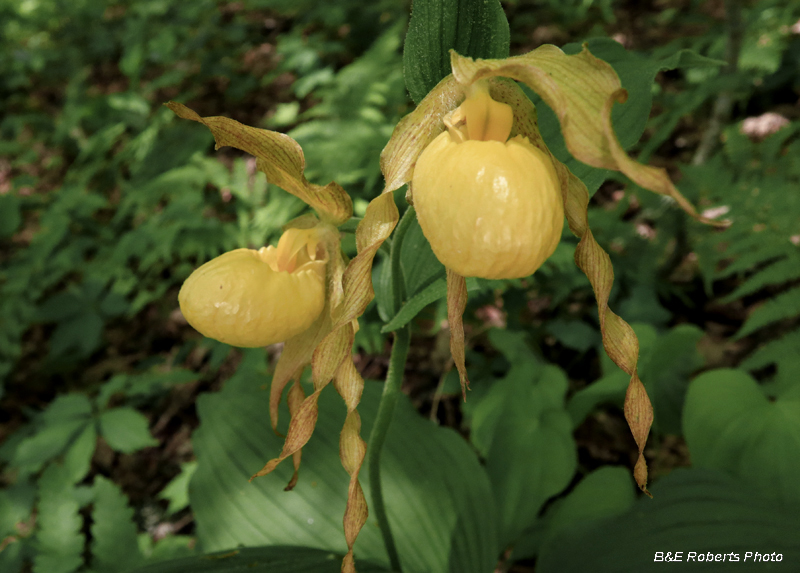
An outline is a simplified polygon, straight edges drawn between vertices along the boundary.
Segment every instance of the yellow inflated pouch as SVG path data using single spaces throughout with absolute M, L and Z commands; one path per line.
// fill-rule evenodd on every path
M 420 225 L 438 259 L 448 268 L 461 275 L 492 279 L 525 277 L 536 271 L 553 252 L 561 238 L 564 216 L 559 180 L 549 156 L 520 135 L 508 140 L 512 125 L 512 112 L 509 106 L 492 100 L 484 86 L 476 86 L 475 90 L 445 121 L 448 129 L 437 137 L 421 154 L 414 169 L 412 185 L 413 199 Z
M 223 254 L 195 270 L 185 282 L 179 294 L 180 308 L 187 321 L 203 335 L 237 347 L 258 347 L 284 341 L 306 330 L 320 314 L 325 304 L 325 271 L 328 258 L 315 229 L 289 229 L 282 235 L 277 248 L 270 246 L 257 250 L 239 249 Z

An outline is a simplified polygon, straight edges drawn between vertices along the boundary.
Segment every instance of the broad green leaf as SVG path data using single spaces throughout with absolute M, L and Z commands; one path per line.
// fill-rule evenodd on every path
M 133 521 L 134 511 L 128 504 L 128 500 L 117 485 L 102 476 L 96 476 L 94 486 L 94 506 L 92 514 L 92 565 L 94 570 L 104 573 L 113 573 L 129 571 L 137 566 L 143 559 L 138 547 L 136 525 Z
M 600 339 L 599 332 L 590 326 L 585 322 L 577 320 L 568 321 L 561 319 L 557 319 L 547 322 L 546 327 L 547 331 L 566 347 L 574 349 L 580 352 L 584 352 L 597 345 Z
M 430 244 L 424 236 L 420 225 L 415 217 L 404 237 L 401 249 L 401 264 L 406 287 L 406 296 L 410 298 L 417 294 L 438 279 L 444 279 L 446 270 L 433 253 Z
M 654 426 L 659 433 L 679 435 L 682 433 L 681 419 L 684 402 L 691 375 L 702 365 L 702 359 L 697 349 L 697 345 L 704 332 L 694 325 L 684 324 L 675 327 L 665 334 L 659 337 L 642 361 L 641 374 L 653 403 L 654 411 Z
M 181 465 L 181 472 L 160 492 L 158 498 L 169 500 L 169 506 L 167 510 L 167 514 L 173 514 L 183 509 L 189 505 L 189 494 L 188 490 L 189 482 L 197 467 L 197 462 L 189 462 Z
M 35 471 L 40 468 L 46 462 L 63 453 L 75 437 L 90 423 L 89 417 L 81 419 L 66 420 L 49 424 L 21 442 L 17 448 L 11 463 L 13 467 L 28 468 Z
M 548 498 L 560 492 L 569 484 L 577 466 L 577 452 L 573 437 L 571 420 L 563 406 L 568 384 L 566 377 L 557 367 L 540 365 L 517 333 L 494 329 L 489 335 L 493 346 L 505 354 L 512 366 L 506 377 L 494 383 L 473 412 L 472 439 L 486 459 L 486 466 L 501 518 L 501 547 L 511 544 L 534 522 L 539 511 Z
M 761 498 L 758 493 L 720 472 L 678 469 L 652 486 L 654 499 L 640 498 L 630 511 L 616 517 L 584 524 L 575 524 L 542 547 L 536 566 L 537 573 L 586 573 L 588 563 L 593 573 L 606 573 L 662 571 L 670 564 L 653 561 L 658 553 L 682 551 L 682 563 L 671 563 L 674 569 L 696 569 L 704 572 L 757 571 L 791 569 L 790 564 L 800 562 L 800 522 L 797 518 L 800 504 L 781 504 Z M 708 551 L 713 554 L 738 554 L 739 563 L 728 562 L 698 563 L 697 555 L 702 554 L 705 562 Z M 783 564 L 752 562 L 755 551 L 782 554 Z M 694 562 L 689 562 L 690 552 L 694 552 Z
M 339 573 L 342 556 L 326 551 L 313 548 L 284 546 L 271 546 L 267 547 L 245 547 L 222 552 L 161 562 L 137 569 L 134 573 L 309 573 Z M 359 573 L 388 573 L 387 569 L 363 562 L 358 562 Z
M 403 327 L 415 317 L 427 306 L 446 296 L 447 292 L 447 286 L 446 279 L 437 279 L 408 300 L 401 308 L 397 314 L 383 326 L 381 332 L 391 332 Z M 477 279 L 471 277 L 466 280 L 467 291 L 470 292 L 483 289 L 481 282 Z
M 74 496 L 74 489 L 70 481 L 70 477 L 66 470 L 57 464 L 50 464 L 39 479 L 39 497 L 36 540 L 37 548 L 33 569 L 34 573 L 72 573 L 82 565 L 85 539 L 81 529 L 84 522 L 79 514 L 80 507 Z
M 509 27 L 503 10 L 498 0 L 479 1 L 473 0 L 413 0 L 412 14 L 404 46 L 403 61 L 406 86 L 414 102 L 418 104 L 438 82 L 450 73 L 449 49 L 454 49 L 459 53 L 467 56 L 481 58 L 503 58 L 508 56 L 510 36 Z
M 71 483 L 77 483 L 83 480 L 90 468 L 92 458 L 96 448 L 97 434 L 95 424 L 91 423 L 87 423 L 83 430 L 80 432 L 64 454 L 63 463 L 65 470 L 68 474 Z
M 190 484 L 190 497 L 195 516 L 199 539 L 206 550 L 220 550 L 239 546 L 300 544 L 343 554 L 347 551 L 341 521 L 347 496 L 349 477 L 339 461 L 339 436 L 345 416 L 345 407 L 332 389 L 320 393 L 319 413 L 313 438 L 303 447 L 303 462 L 296 487 L 288 493 L 282 490 L 293 474 L 291 464 L 280 464 L 273 474 L 248 483 L 249 476 L 280 451 L 283 440 L 272 433 L 268 417 L 269 396 L 259 388 L 261 382 L 243 373 L 228 381 L 221 393 L 202 396 L 197 403 L 201 424 L 192 438 L 199 466 Z M 493 567 L 498 549 L 495 534 L 495 512 L 487 478 L 476 457 L 461 437 L 418 416 L 407 399 L 400 399 L 382 457 L 382 480 L 388 514 L 405 572 L 485 572 Z M 355 543 L 356 565 L 365 559 L 384 564 L 388 561 L 375 517 L 370 518 Z M 369 436 L 381 391 L 380 384 L 367 381 L 360 406 L 363 436 Z M 362 470 L 360 478 L 368 503 L 371 498 L 367 472 Z M 287 414 L 284 406 L 281 427 L 285 432 Z
M 797 487 L 797 477 L 800 473 L 800 386 L 795 386 L 771 403 L 750 375 L 740 370 L 720 369 L 704 373 L 693 380 L 687 393 L 683 421 L 684 434 L 695 467 L 723 470 L 741 478 L 768 497 L 786 502 L 800 502 L 800 491 Z
M 574 428 L 580 426 L 586 418 L 590 414 L 599 406 L 603 404 L 612 404 L 622 407 L 630 378 L 625 372 L 618 370 L 605 376 L 574 393 L 569 400 L 567 406 Z
M 616 466 L 605 466 L 592 472 L 582 479 L 575 488 L 565 497 L 557 501 L 548 511 L 538 528 L 526 533 L 519 542 L 514 545 L 514 558 L 519 559 L 534 556 L 542 544 L 550 542 L 560 533 L 576 526 L 584 525 L 592 521 L 621 514 L 629 510 L 635 501 L 635 486 L 628 469 Z
M 149 431 L 149 421 L 144 415 L 132 408 L 122 407 L 104 411 L 99 418 L 99 426 L 100 432 L 111 448 L 122 453 L 129 453 L 147 447 L 159 444 L 151 435 Z

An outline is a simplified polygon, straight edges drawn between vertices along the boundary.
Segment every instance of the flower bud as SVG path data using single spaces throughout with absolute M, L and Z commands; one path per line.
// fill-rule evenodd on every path
M 193 272 L 183 285 L 178 297 L 181 310 L 188 323 L 205 336 L 239 347 L 258 347 L 284 341 L 306 330 L 319 316 L 325 304 L 325 274 L 327 255 L 319 240 L 316 229 L 289 229 L 282 235 L 277 248 L 269 246 L 257 250 L 239 249 L 224 254 L 208 262 Z
M 413 199 L 420 225 L 436 256 L 445 266 L 461 275 L 493 279 L 526 277 L 536 271 L 554 251 L 561 237 L 564 215 L 559 180 L 549 156 L 520 135 L 508 140 L 512 127 L 513 115 L 510 107 L 491 99 L 485 86 L 476 85 L 467 100 L 444 121 L 448 129 L 436 138 L 421 154 L 414 169 L 412 185 Z

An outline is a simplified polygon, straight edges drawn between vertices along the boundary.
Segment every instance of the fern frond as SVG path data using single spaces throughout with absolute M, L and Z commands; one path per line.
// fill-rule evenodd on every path
M 721 299 L 721 303 L 728 303 L 748 295 L 753 294 L 768 286 L 779 285 L 800 279 L 800 257 L 788 257 L 777 260 L 754 274 L 727 296 Z
M 769 239 L 759 234 L 753 234 L 733 241 L 732 245 L 724 252 L 720 254 L 720 260 L 737 257 L 731 264 L 716 274 L 715 279 L 721 279 L 749 271 L 758 266 L 768 262 L 783 258 L 797 250 L 789 241 L 781 242 L 770 242 Z
M 740 363 L 739 367 L 749 370 L 757 370 L 773 364 L 780 365 L 788 361 L 796 362 L 800 357 L 800 328 L 787 334 L 780 338 L 773 340 L 767 342 L 761 346 L 746 359 Z
M 735 336 L 736 339 L 740 339 L 752 333 L 769 324 L 788 318 L 794 317 L 800 315 L 800 287 L 795 287 L 776 296 L 759 307 L 749 316 L 745 323 Z

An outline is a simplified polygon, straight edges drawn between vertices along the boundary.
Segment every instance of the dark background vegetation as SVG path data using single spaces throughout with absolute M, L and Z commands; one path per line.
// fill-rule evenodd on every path
M 211 135 L 200 126 L 177 120 L 161 103 L 182 100 L 202 115 L 225 115 L 247 124 L 290 133 L 305 149 L 309 179 L 319 184 L 336 180 L 353 196 L 357 216 L 383 186 L 377 159 L 396 122 L 413 108 L 402 80 L 402 48 L 410 2 L 218 1 L 0 0 L 0 460 L 3 464 L 0 560 L 9 570 L 74 571 L 83 563 L 82 549 L 72 567 L 49 555 L 91 529 L 81 521 L 104 500 L 108 521 L 134 523 L 143 553 L 168 558 L 193 549 L 195 525 L 185 489 L 195 459 L 190 435 L 198 426 L 196 396 L 219 390 L 248 354 L 203 338 L 183 321 L 177 305 L 177 289 L 195 267 L 230 248 L 268 244 L 306 206 L 257 175 L 254 160 L 226 147 L 215 154 Z M 689 381 L 707 370 L 729 368 L 754 379 L 771 402 L 798 384 L 800 370 L 800 7 L 776 0 L 707 1 L 521 0 L 503 3 L 510 24 L 512 56 L 546 43 L 560 44 L 607 36 L 645 57 L 660 58 L 686 47 L 727 65 L 662 72 L 655 79 L 651 120 L 633 155 L 665 168 L 692 202 L 734 223 L 725 231 L 699 226 L 664 200 L 613 176 L 594 194 L 589 217 L 597 239 L 610 253 L 617 278 L 610 305 L 635 327 L 642 341 L 642 378 L 655 395 L 656 423 L 646 452 L 654 481 L 691 464 L 680 417 Z M 632 468 L 637 451 L 620 408 L 626 382 L 603 355 L 592 288 L 571 260 L 576 240 L 567 233 L 555 256 L 536 276 L 471 294 L 466 316 L 468 364 L 480 404 L 481 381 L 503 377 L 514 361 L 498 344 L 497 328 L 527 342 L 539 363 L 556 365 L 566 374 L 578 461 L 572 482 L 608 464 Z M 420 413 L 469 435 L 472 411 L 463 405 L 450 364 L 445 306 L 441 300 L 417 317 L 404 389 Z M 385 375 L 391 335 L 381 334 L 381 309 L 374 303 L 364 316 L 356 342 L 356 363 L 365 378 L 380 380 Z M 85 494 L 66 509 L 58 501 L 67 482 Z M 519 572 L 533 570 L 533 558 L 501 565 Z M 270 365 L 281 348 L 266 349 Z M 96 509 L 92 524 L 105 518 Z

